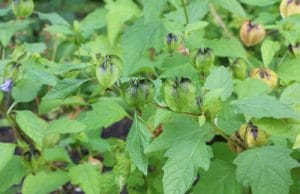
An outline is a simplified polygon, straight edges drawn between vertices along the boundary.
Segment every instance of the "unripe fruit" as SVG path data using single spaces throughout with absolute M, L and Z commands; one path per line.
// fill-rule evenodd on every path
M 247 63 L 242 59 L 238 59 L 234 61 L 234 62 L 231 66 L 231 67 L 233 71 L 233 76 L 234 78 L 243 80 L 244 79 L 247 77 Z
M 191 55 L 191 62 L 196 69 L 200 72 L 204 74 L 208 74 L 210 71 L 213 65 L 215 60 L 215 56 L 213 52 L 210 48 L 199 48 L 198 50 L 194 51 Z
M 116 56 L 112 55 L 106 55 L 103 60 L 100 61 L 100 65 L 96 66 L 96 75 L 99 82 L 104 88 L 108 88 L 112 86 L 118 80 L 121 75 L 122 69 L 122 63 L 120 59 Z
M 291 53 L 293 53 L 296 57 L 300 57 L 300 43 L 297 43 L 293 45 L 289 45 L 289 49 Z
M 244 45 L 248 47 L 255 45 L 262 41 L 265 37 L 266 33 L 265 28 L 260 24 L 256 24 L 249 20 L 243 23 L 240 29 L 240 38 Z
M 13 0 L 12 3 L 12 10 L 15 16 L 21 19 L 23 19 L 31 15 L 34 9 L 34 5 L 33 0 Z
M 240 128 L 239 132 L 239 136 L 240 136 L 247 148 L 258 147 L 263 146 L 267 144 L 269 139 L 269 134 L 268 134 L 264 131 L 260 129 L 256 126 L 251 123 L 246 123 L 248 124 L 243 124 Z
M 300 14 L 300 0 L 282 0 L 281 4 L 280 5 L 280 12 L 282 17 L 285 18 L 291 15 Z
M 192 83 L 190 79 L 186 78 L 176 78 L 176 80 L 174 81 L 167 81 L 164 86 L 164 93 L 165 101 L 169 108 L 174 111 L 183 112 L 188 112 L 192 110 L 193 110 L 196 105 L 196 89 L 194 85 Z
M 165 45 L 167 46 L 167 49 L 169 53 L 172 53 L 179 48 L 182 42 L 182 41 L 181 37 L 176 35 L 177 34 L 172 33 L 168 33 L 170 34 L 167 34 L 165 41 Z
M 145 104 L 149 103 L 153 100 L 155 92 L 155 88 L 153 82 L 147 79 L 135 79 L 122 85 L 123 97 L 126 103 L 130 106 L 132 106 L 140 110 L 142 109 Z
M 264 81 L 271 89 L 275 88 L 277 84 L 278 80 L 278 78 L 275 72 L 268 68 L 255 68 L 251 73 L 251 77 L 254 78 Z

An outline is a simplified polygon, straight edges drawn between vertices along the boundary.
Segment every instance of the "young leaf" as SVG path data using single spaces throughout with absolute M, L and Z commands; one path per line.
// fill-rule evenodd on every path
M 140 171 L 142 171 L 146 176 L 147 174 L 148 163 L 148 159 L 147 157 L 144 153 L 145 148 L 148 146 L 151 139 L 152 135 L 147 127 L 139 117 L 135 114 L 134 120 L 127 138 L 127 142 L 126 146 L 129 153 L 129 155 L 132 161 L 137 167 Z
M 256 148 L 245 151 L 238 155 L 234 162 L 237 166 L 237 172 L 236 170 L 237 179 L 245 185 L 251 186 L 252 194 L 289 194 L 289 187 L 292 183 L 290 172 L 291 169 L 300 166 L 297 161 L 290 157 L 291 151 L 285 148 L 278 147 L 274 146 L 265 146 L 267 147 Z
M 66 183 L 69 179 L 68 174 L 65 172 L 60 171 L 50 172 L 48 172 L 42 171 L 34 175 L 30 174 L 25 178 L 22 189 L 22 193 L 25 194 L 45 194 L 50 193 L 56 190 L 61 186 Z
M 196 178 L 197 172 L 200 167 L 204 169 L 204 170 L 208 170 L 210 162 L 211 157 L 213 156 L 211 148 L 204 143 L 208 140 L 208 135 L 209 129 L 206 125 L 201 128 L 202 131 L 194 135 L 182 140 L 178 141 L 169 148 L 165 154 L 168 159 L 166 163 L 163 168 L 164 173 L 163 178 L 163 186 L 165 194 L 183 194 L 189 189 Z
M 300 119 L 298 114 L 289 106 L 286 104 L 282 103 L 274 97 L 272 96 L 265 95 L 262 95 L 258 96 L 250 97 L 248 98 L 235 101 L 232 102 L 233 107 L 240 113 L 244 114 L 247 118 L 256 118 L 258 119 L 268 117 L 279 119 L 286 118 Z
M 226 68 L 222 66 L 223 67 L 219 67 L 213 70 L 207 78 L 205 82 L 204 87 L 209 90 L 222 89 L 223 89 L 223 93 L 221 96 L 222 100 L 224 101 L 229 97 L 230 97 L 233 90 L 233 82 L 231 78 L 231 74 Z
M 15 148 L 15 145 L 14 144 L 6 143 L 0 143 L 0 170 L 2 169 L 13 156 Z
M 267 67 L 269 66 L 272 60 L 277 52 L 280 48 L 280 46 L 279 42 L 275 41 L 273 41 L 268 39 L 264 41 L 261 48 L 263 63 L 264 61 L 264 66 Z
M 86 194 L 97 194 L 101 193 L 100 186 L 100 178 L 101 180 L 100 174 L 100 170 L 98 167 L 88 163 L 83 163 L 85 164 L 80 164 L 75 166 L 70 169 L 69 174 L 71 181 L 71 183 L 75 185 L 79 185 L 83 190 Z
M 33 113 L 30 111 L 25 110 L 23 111 L 17 111 L 16 120 L 17 123 L 23 132 L 34 141 L 39 145 L 41 146 L 43 142 L 43 134 L 48 125 L 47 122 L 39 118 Z

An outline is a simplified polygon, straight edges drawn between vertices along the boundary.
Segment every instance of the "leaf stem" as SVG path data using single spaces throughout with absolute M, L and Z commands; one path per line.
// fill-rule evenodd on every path
M 188 11 L 186 6 L 186 2 L 185 4 L 184 0 L 181 0 L 182 5 L 184 12 L 186 23 L 186 25 L 189 24 L 189 18 Z

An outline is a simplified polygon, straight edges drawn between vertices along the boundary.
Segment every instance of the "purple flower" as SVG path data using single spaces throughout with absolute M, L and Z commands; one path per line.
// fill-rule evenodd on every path
M 10 79 L 6 79 L 2 85 L 0 85 L 1 90 L 5 92 L 9 92 L 12 88 L 13 86 L 13 82 L 12 78 L 8 78 Z

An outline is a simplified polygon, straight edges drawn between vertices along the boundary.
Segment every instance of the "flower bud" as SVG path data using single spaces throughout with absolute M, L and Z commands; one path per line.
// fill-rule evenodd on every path
M 165 101 L 169 108 L 174 111 L 183 112 L 188 112 L 195 109 L 196 103 L 196 88 L 192 83 L 190 79 L 186 78 L 176 78 L 176 80 L 174 81 L 167 81 L 164 86 L 164 95 Z
M 233 71 L 233 76 L 234 78 L 243 80 L 244 79 L 247 77 L 247 63 L 242 59 L 237 59 L 237 61 L 236 59 L 232 65 L 231 64 L 231 68 Z
M 246 147 L 250 148 L 253 147 L 258 147 L 266 145 L 268 143 L 269 135 L 269 134 L 262 130 L 257 127 L 250 122 L 251 123 L 244 124 L 240 127 L 239 134 L 240 137 L 243 141 Z
M 11 91 L 12 88 L 14 84 L 12 78 L 8 78 L 10 79 L 6 79 L 2 85 L 0 85 L 0 89 L 4 92 L 8 92 Z
M 251 73 L 251 77 L 254 78 L 264 81 L 271 89 L 275 88 L 277 84 L 278 80 L 277 76 L 275 72 L 268 68 L 255 68 Z
M 213 65 L 215 60 L 215 56 L 213 52 L 210 48 L 199 48 L 198 50 L 193 52 L 191 56 L 191 62 L 196 69 L 200 72 L 206 74 L 208 74 L 210 71 Z
M 31 15 L 34 9 L 34 5 L 33 0 L 13 0 L 12 3 L 12 10 L 15 16 L 21 19 L 23 19 Z
M 240 29 L 240 38 L 244 45 L 248 47 L 255 45 L 262 41 L 265 37 L 266 33 L 265 28 L 260 24 L 256 24 L 251 21 L 248 20 L 243 23 Z
M 108 55 L 104 57 L 104 58 L 96 68 L 96 75 L 99 82 L 104 88 L 108 88 L 112 86 L 118 80 L 121 75 L 122 69 L 122 64 L 121 60 L 117 57 L 112 55 Z
M 149 103 L 153 100 L 155 92 L 155 88 L 153 82 L 147 79 L 135 79 L 122 85 L 123 97 L 126 102 L 129 106 L 132 106 L 140 110 L 142 109 L 145 104 Z
M 282 17 L 285 18 L 291 15 L 300 14 L 300 0 L 282 0 L 281 4 L 280 5 L 280 12 Z
M 300 57 L 300 43 L 297 43 L 293 45 L 290 44 L 288 48 L 289 48 L 289 51 L 297 57 Z
M 171 33 L 167 34 L 165 41 L 165 43 L 167 47 L 167 49 L 169 53 L 173 53 L 174 51 L 178 49 L 182 42 L 181 38 L 175 34 L 174 33 Z

